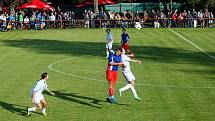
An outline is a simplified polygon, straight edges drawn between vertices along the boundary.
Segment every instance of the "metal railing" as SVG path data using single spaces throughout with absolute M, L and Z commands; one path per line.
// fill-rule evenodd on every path
M 2 30 L 27 29 L 35 30 L 46 29 L 61 29 L 70 28 L 68 29 L 75 28 L 135 28 L 137 24 L 141 26 L 141 28 L 168 28 L 166 27 L 173 28 L 187 28 L 208 27 L 215 27 L 215 18 L 190 18 L 178 19 L 167 18 L 163 19 L 146 19 L 148 20 L 140 19 L 119 20 L 111 19 L 103 19 L 83 20 L 59 20 L 53 21 L 49 20 L 41 21 L 37 20 L 28 22 L 22 21 L 0 21 L 0 29 Z

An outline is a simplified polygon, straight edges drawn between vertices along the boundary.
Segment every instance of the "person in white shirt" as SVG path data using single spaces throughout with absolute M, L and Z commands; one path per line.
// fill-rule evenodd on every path
M 27 116 L 30 116 L 31 112 L 36 111 L 38 108 L 38 110 L 42 110 L 42 114 L 46 116 L 47 116 L 46 110 L 47 104 L 47 103 L 42 93 L 44 90 L 48 91 L 51 95 L 55 96 L 55 94 L 48 89 L 48 86 L 46 82 L 48 79 L 48 73 L 44 72 L 46 73 L 44 73 L 41 75 L 41 79 L 38 81 L 34 87 L 31 92 L 32 104 L 33 102 L 35 106 L 31 108 L 28 108 L 27 111 Z
M 141 100 L 138 96 L 134 87 L 134 84 L 135 78 L 132 72 L 131 73 L 130 65 L 130 61 L 133 62 L 140 64 L 142 63 L 140 62 L 142 61 L 133 59 L 129 58 L 134 56 L 133 54 L 129 55 L 125 55 L 125 52 L 123 48 L 123 54 L 121 55 L 122 61 L 124 65 L 123 67 L 122 65 L 122 72 L 127 82 L 127 83 L 128 84 L 123 87 L 119 89 L 119 93 L 121 97 L 122 96 L 122 92 L 127 90 L 130 89 L 131 89 L 132 92 L 135 99 L 140 101 Z
M 24 19 L 24 23 L 25 29 L 29 29 L 28 28 L 30 21 L 29 17 L 27 15 Z
M 107 35 L 106 33 L 106 58 L 108 58 L 109 54 L 109 50 L 112 50 L 113 41 L 113 37 L 110 31 L 112 30 L 108 29 L 106 31 Z
M 51 16 L 49 17 L 50 21 L 50 27 L 55 28 L 56 15 L 55 17 L 54 13 L 51 13 Z

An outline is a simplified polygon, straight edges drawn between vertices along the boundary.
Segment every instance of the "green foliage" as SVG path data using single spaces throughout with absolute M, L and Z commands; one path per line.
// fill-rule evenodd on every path
M 194 8 L 199 9 L 206 9 L 204 8 L 214 9 L 215 5 L 215 1 L 213 0 L 187 0 L 188 4 Z

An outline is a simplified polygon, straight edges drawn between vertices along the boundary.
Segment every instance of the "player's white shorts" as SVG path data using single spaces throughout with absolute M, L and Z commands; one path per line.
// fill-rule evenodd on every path
M 132 72 L 130 71 L 124 71 L 122 72 L 127 81 L 134 81 L 135 79 L 135 78 Z
M 109 49 L 107 48 L 112 49 L 112 44 L 113 44 L 111 40 L 110 42 L 106 43 L 106 48 Z
M 35 104 L 39 104 L 42 99 L 44 99 L 44 97 L 41 93 L 40 95 L 35 95 Z

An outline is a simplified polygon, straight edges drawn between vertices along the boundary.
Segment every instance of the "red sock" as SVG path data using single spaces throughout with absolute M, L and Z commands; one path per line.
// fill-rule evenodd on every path
M 114 89 L 113 88 L 109 88 L 109 96 L 113 96 L 114 94 Z

